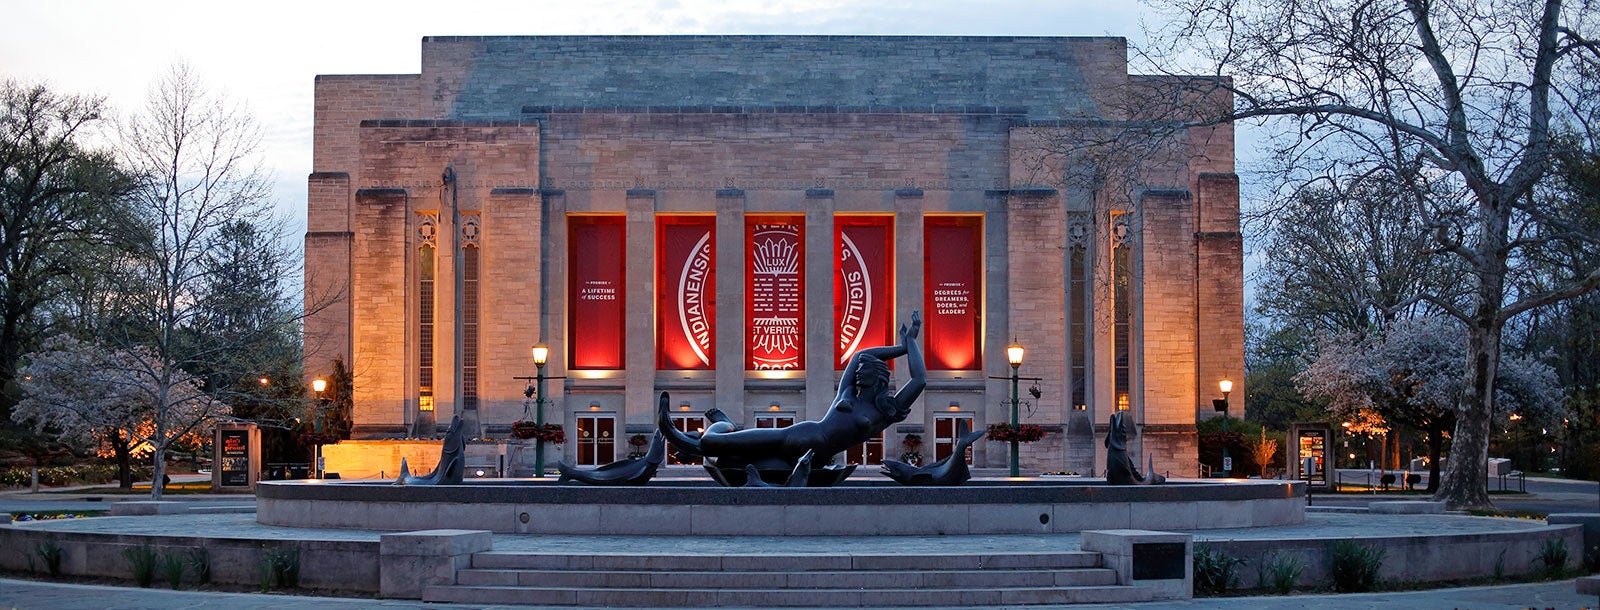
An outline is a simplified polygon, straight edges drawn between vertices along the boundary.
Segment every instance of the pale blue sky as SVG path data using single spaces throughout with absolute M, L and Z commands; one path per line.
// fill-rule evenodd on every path
M 319 74 L 419 72 L 420 38 L 429 35 L 669 34 L 1063 35 L 1117 35 L 1139 40 L 1144 8 L 1131 0 L 1093 0 L 945 2 L 811 0 L 747 2 L 688 0 L 597 2 L 543 2 L 285 1 L 250 3 L 209 1 L 121 2 L 76 0 L 0 1 L 0 77 L 46 82 L 62 92 L 103 94 L 114 109 L 133 109 L 142 103 L 149 83 L 176 61 L 187 61 L 207 84 L 248 105 L 265 129 L 264 163 L 274 177 L 274 200 L 296 235 L 304 229 L 306 176 L 310 171 L 313 78 Z

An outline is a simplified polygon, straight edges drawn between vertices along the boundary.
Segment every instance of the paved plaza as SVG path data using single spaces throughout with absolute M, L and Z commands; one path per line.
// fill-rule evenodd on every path
M 979 536 L 755 537 L 495 535 L 493 547 L 498 551 L 584 554 L 624 552 L 688 555 L 701 554 L 738 555 L 833 553 L 844 547 L 856 553 L 919 554 L 1009 552 L 1052 552 L 1079 548 L 1078 534 Z M 0 608 L 230 608 L 485 608 L 502 606 L 433 604 L 409 600 L 358 599 L 296 595 L 202 592 L 0 579 Z M 1195 599 L 1137 604 L 1141 608 L 1511 608 L 1600 608 L 1600 598 L 1578 594 L 1572 580 L 1544 583 L 1348 595 L 1306 595 Z M 17 525 L 61 531 L 150 535 L 176 534 L 261 540 L 300 539 L 339 541 L 377 541 L 382 532 L 360 530 L 288 528 L 256 524 L 252 496 L 169 496 L 203 512 L 172 515 L 64 520 Z M 1312 509 L 1302 526 L 1193 531 L 1196 541 L 1322 538 L 1372 532 L 1374 515 Z M 1479 518 L 1454 515 L 1383 515 L 1381 523 L 1385 537 L 1509 532 L 1542 526 L 1542 521 Z M 81 506 L 107 508 L 121 496 L 97 496 L 92 488 L 64 494 L 0 493 L 0 510 L 81 510 Z M 1075 608 L 1126 607 L 1082 605 Z

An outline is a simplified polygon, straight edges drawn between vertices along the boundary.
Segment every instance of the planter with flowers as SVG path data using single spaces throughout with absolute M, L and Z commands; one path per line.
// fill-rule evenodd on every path
M 520 439 L 531 439 L 554 444 L 563 444 L 566 438 L 563 425 L 551 423 L 540 424 L 530 421 L 518 420 L 511 425 L 511 436 Z
M 923 462 L 923 458 L 919 451 L 920 447 L 923 443 L 922 437 L 918 434 L 908 434 L 903 438 L 902 443 L 905 450 L 899 457 L 899 461 L 915 466 L 920 466 Z
M 986 437 L 991 441 L 1029 443 L 1040 440 L 1047 434 L 1044 429 L 1039 426 L 1031 424 L 1023 424 L 1014 428 L 1006 423 L 997 423 L 989 425 Z
M 627 459 L 635 459 L 644 457 L 646 454 L 646 446 L 649 442 L 647 437 L 643 434 L 634 434 L 628 438 L 627 443 L 630 449 Z

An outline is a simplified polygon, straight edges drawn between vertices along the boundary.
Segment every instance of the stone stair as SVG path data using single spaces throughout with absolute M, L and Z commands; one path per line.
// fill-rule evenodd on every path
M 1148 601 L 1156 597 L 1155 589 L 1117 585 L 1117 573 L 1102 566 L 1101 554 L 1088 552 L 945 555 L 882 555 L 841 553 L 834 555 L 656 555 L 646 554 L 574 555 L 489 551 L 472 554 L 471 567 L 458 570 L 455 584 L 424 587 L 422 599 L 429 602 L 599 607 L 811 607 L 982 606 L 1088 603 L 1123 603 Z

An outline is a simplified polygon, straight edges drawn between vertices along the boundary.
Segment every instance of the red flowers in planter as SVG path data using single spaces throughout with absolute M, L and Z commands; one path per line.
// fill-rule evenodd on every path
M 990 425 L 987 432 L 987 438 L 992 441 L 1029 443 L 1040 440 L 1047 434 L 1044 429 L 1039 426 L 1031 424 L 1022 424 L 1013 429 L 1008 423 L 996 423 Z
M 511 436 L 520 439 L 533 439 L 554 444 L 563 444 L 566 438 L 563 426 L 559 424 L 547 423 L 542 425 L 527 421 L 515 421 L 511 427 Z

